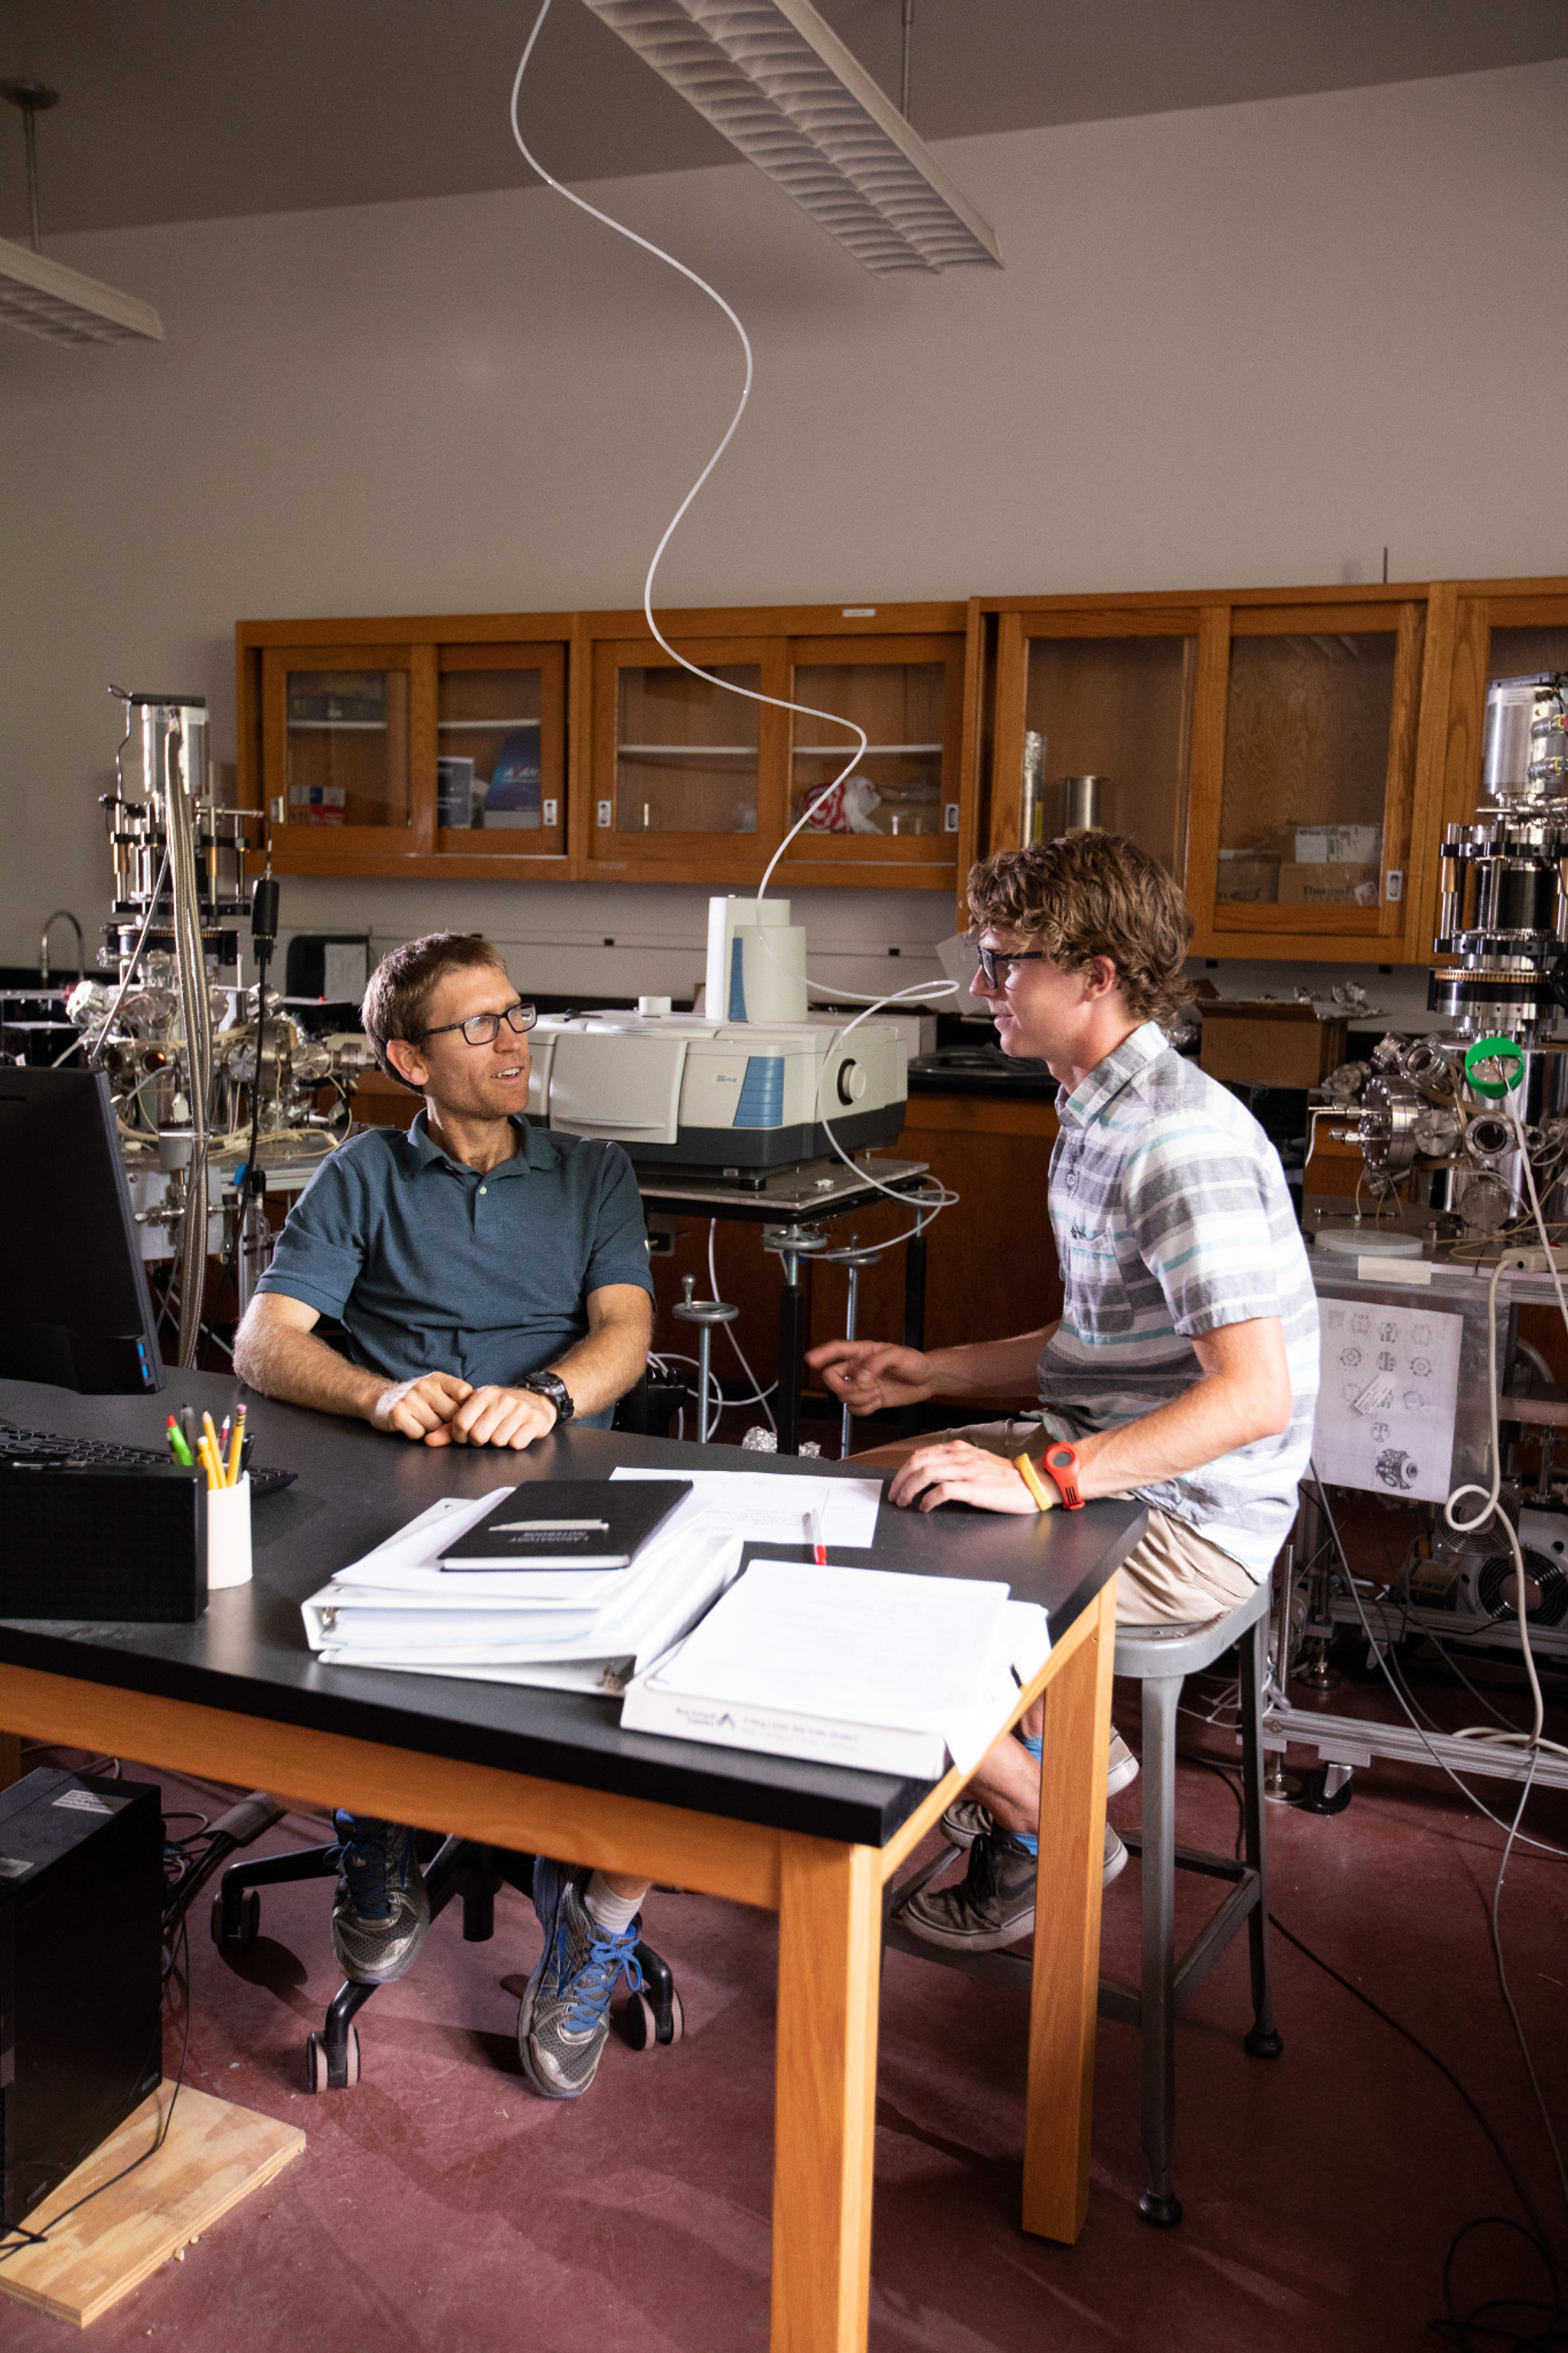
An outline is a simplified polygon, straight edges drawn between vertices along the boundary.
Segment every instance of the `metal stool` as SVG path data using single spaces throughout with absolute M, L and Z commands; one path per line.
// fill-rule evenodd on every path
M 1247 1603 L 1205 1625 L 1118 1626 L 1114 1672 L 1142 1684 L 1143 1818 L 1141 1831 L 1121 1833 L 1126 1846 L 1142 1857 L 1142 1983 L 1137 1990 L 1101 1978 L 1099 1997 L 1100 2014 L 1136 2025 L 1142 2032 L 1142 2138 L 1151 2177 L 1138 2211 L 1152 2225 L 1173 2226 L 1183 2215 L 1170 2181 L 1174 2106 L 1174 2022 L 1234 1935 L 1247 1925 L 1254 2021 L 1244 2046 L 1253 2057 L 1277 2058 L 1284 2047 L 1274 2026 L 1269 1992 L 1261 1721 L 1268 1649 L 1270 1584 L 1267 1577 Z M 1177 1710 L 1184 1677 L 1206 1670 L 1233 1645 L 1238 1646 L 1244 1812 L 1242 1859 L 1183 1846 L 1176 1841 L 1174 1810 Z M 1230 1893 L 1184 1955 L 1174 1952 L 1174 1874 L 1178 1868 L 1234 1883 Z
M 1157 2227 L 1179 2223 L 1183 2210 L 1172 2189 L 1170 2167 L 1173 2132 L 1175 2019 L 1245 1921 L 1249 1935 L 1254 2023 L 1244 2041 L 1249 2055 L 1277 2058 L 1284 2047 L 1273 2024 L 1268 1979 L 1261 1717 L 1268 1649 L 1270 1584 L 1265 1577 L 1252 1599 L 1224 1616 L 1199 1625 L 1118 1626 L 1113 1672 L 1142 1683 L 1144 1810 L 1142 1830 L 1121 1833 L 1126 1847 L 1142 1857 L 1142 1984 L 1137 1990 L 1100 1978 L 1099 2014 L 1138 2026 L 1142 2033 L 1142 2137 L 1151 2180 L 1138 2205 L 1142 2217 Z M 1244 1797 L 1243 1858 L 1215 1854 L 1175 1843 L 1174 1777 L 1177 1710 L 1184 1677 L 1207 1668 L 1231 1646 L 1238 1644 Z M 950 1865 L 959 1850 L 951 1847 L 884 1890 L 884 1947 L 995 1982 L 1029 1986 L 1033 1958 L 1009 1949 L 975 1955 L 944 1951 L 916 1937 L 895 1916 L 900 1906 Z M 1184 1956 L 1174 1951 L 1174 1874 L 1178 1867 L 1234 1883 L 1231 1892 Z

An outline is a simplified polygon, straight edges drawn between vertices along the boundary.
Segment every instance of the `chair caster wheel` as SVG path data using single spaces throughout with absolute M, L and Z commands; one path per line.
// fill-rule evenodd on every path
M 1283 2041 L 1279 2033 L 1272 2029 L 1265 2031 L 1255 2027 L 1245 2036 L 1244 2048 L 1248 2055 L 1268 2059 L 1277 2058 L 1283 2053 Z
M 1181 2223 L 1184 2211 L 1181 2202 L 1173 2194 L 1161 2195 L 1147 2190 L 1140 2199 L 1138 2208 L 1141 2218 L 1153 2228 L 1170 2228 Z
M 632 2050 L 643 2051 L 658 2043 L 671 2044 L 682 2039 L 684 2029 L 683 2010 L 679 1992 L 672 1991 L 669 2028 L 665 2034 L 659 2034 L 654 2006 L 645 1992 L 637 1992 L 631 1997 L 622 2015 L 622 2031 Z
M 325 2036 L 313 2031 L 306 2040 L 306 2088 L 312 2095 L 331 2088 Z M 361 2064 L 360 2044 L 357 2029 L 351 2027 L 347 2039 L 345 2075 L 343 2088 L 353 2087 L 360 2081 Z
M 221 1947 L 226 1945 L 249 1947 L 255 1945 L 259 1934 L 260 1900 L 258 1889 L 250 1888 L 244 1891 L 239 1900 L 237 1926 L 232 1935 L 226 1934 L 224 1900 L 221 1892 L 214 1895 L 209 1915 L 210 1931 L 214 1943 Z

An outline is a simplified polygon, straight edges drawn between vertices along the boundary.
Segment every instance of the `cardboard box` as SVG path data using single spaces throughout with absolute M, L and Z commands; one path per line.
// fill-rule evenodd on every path
M 1297 861 L 1283 861 L 1279 867 L 1279 904 L 1377 907 L 1381 893 L 1381 871 L 1376 864 Z
M 1295 860 L 1300 863 L 1373 865 L 1380 861 L 1382 848 L 1382 826 L 1338 824 L 1295 828 Z
M 1203 1003 L 1200 1067 L 1213 1078 L 1236 1083 L 1304 1088 L 1315 1086 L 1347 1057 L 1347 1023 L 1343 1018 L 1322 1019 L 1313 1006 L 1294 1002 L 1215 999 Z
M 1215 902 L 1276 902 L 1279 894 L 1279 860 L 1271 858 L 1230 859 L 1222 856 L 1217 867 Z

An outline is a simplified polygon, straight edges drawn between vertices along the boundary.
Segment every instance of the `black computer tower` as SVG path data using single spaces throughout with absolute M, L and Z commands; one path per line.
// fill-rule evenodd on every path
M 9 2231 L 79 2164 L 159 2084 L 162 2071 L 163 1824 L 158 1788 L 41 1768 L 0 1793 L 0 2226 Z

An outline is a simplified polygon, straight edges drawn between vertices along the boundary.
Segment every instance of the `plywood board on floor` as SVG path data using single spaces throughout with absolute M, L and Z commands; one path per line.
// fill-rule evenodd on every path
M 0 2264 L 0 2292 L 84 2327 L 247 2195 L 269 2180 L 307 2145 L 304 2131 L 186 2086 L 180 2089 L 163 2147 L 123 2179 L 62 2221 L 42 2246 L 25 2245 Z M 176 2088 L 168 2079 L 25 2221 L 27 2231 L 47 2232 L 51 2221 L 154 2147 Z

